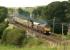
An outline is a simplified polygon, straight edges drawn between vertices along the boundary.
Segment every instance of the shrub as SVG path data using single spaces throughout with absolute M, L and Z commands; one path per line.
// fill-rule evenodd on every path
M 2 35 L 4 30 L 6 29 L 7 26 L 8 28 L 8 22 L 4 22 L 0 23 L 0 39 Z
M 21 45 L 22 43 L 22 42 L 26 36 L 25 35 L 26 31 L 25 33 L 25 30 L 22 30 L 14 28 L 15 29 L 8 29 L 4 30 L 2 38 L 2 42 L 4 42 L 4 43 L 8 44 Z
M 23 41 L 23 45 L 30 47 L 34 46 L 38 46 L 42 44 L 43 42 L 37 38 L 29 36 L 28 39 L 27 37 L 25 41 Z

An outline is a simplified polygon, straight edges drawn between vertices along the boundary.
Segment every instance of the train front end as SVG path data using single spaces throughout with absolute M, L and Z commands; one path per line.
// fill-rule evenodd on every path
M 44 33 L 46 34 L 50 34 L 51 32 L 51 28 L 49 26 L 45 26 L 44 29 Z

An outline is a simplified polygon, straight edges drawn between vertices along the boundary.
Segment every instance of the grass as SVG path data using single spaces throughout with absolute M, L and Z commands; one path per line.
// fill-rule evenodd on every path
M 54 47 L 51 47 L 52 45 L 51 46 L 45 43 L 42 44 L 41 45 L 36 45 L 35 43 L 33 46 L 30 46 L 31 43 L 29 42 L 30 43 L 25 46 L 24 47 L 22 46 L 22 47 L 18 47 L 13 45 L 5 45 L 5 44 L 0 44 L 0 50 L 64 50 L 65 49 L 65 50 L 69 50 L 70 49 L 70 45 L 68 45 L 66 46 L 66 45 L 63 46 L 63 45 L 58 45 Z M 33 44 L 33 43 L 32 44 Z
M 24 44 L 22 45 L 24 46 L 20 47 L 8 44 L 7 45 L 3 44 L 0 43 L 0 50 L 56 50 L 56 48 L 51 48 L 46 44 L 48 43 L 39 42 L 42 40 L 35 38 L 29 37 L 29 39 L 28 37 L 24 43 L 25 43 L 26 41 L 26 45 Z
M 70 35 L 65 35 L 65 39 L 68 40 L 70 40 Z
M 8 46 L 2 45 L 0 45 L 0 50 L 56 50 L 56 48 L 49 48 L 41 46 L 31 47 L 23 47 L 19 48 L 19 47 L 12 46 L 6 45 Z
M 64 45 L 57 45 L 53 47 L 53 45 L 52 44 L 48 44 L 47 42 L 42 43 L 44 42 L 40 42 L 41 39 L 38 39 L 30 37 L 29 39 L 25 39 L 28 41 L 25 46 L 19 47 L 13 45 L 9 45 L 8 43 L 8 45 L 2 44 L 0 44 L 0 50 L 65 50 L 63 49 L 69 50 L 70 49 L 70 45 L 65 46 L 67 45 L 62 46 Z M 43 41 L 44 41 L 44 40 L 43 39 Z M 24 44 L 23 43 L 23 45 L 24 45 Z
M 40 45 L 37 45 L 37 43 L 32 40 L 32 41 L 30 40 L 31 42 L 28 43 L 27 45 L 25 45 L 24 47 L 23 46 L 22 47 L 14 46 L 14 45 L 5 45 L 5 44 L 0 44 L 0 50 L 64 50 L 65 49 L 65 50 L 69 50 L 70 49 L 70 45 L 56 45 L 55 47 L 52 47 L 53 46 L 46 43 L 44 43 Z M 34 42 L 35 44 L 33 44 Z M 31 46 L 32 43 L 32 46 Z M 33 42 L 32 42 L 33 41 Z
M 65 48 L 63 47 L 65 46 L 60 46 L 52 48 L 51 48 L 48 46 L 40 46 L 28 47 L 21 47 L 21 48 L 10 45 L 5 45 L 7 46 L 3 45 L 0 44 L 0 50 L 65 50 L 63 49 L 68 50 L 70 49 L 70 46 L 69 46 Z
M 35 38 L 31 37 L 29 37 L 22 43 L 27 43 L 25 44 L 27 45 L 23 44 L 25 46 L 19 47 L 12 45 L 10 45 L 0 44 L 0 50 L 65 50 L 63 49 L 68 50 L 70 49 L 70 45 L 55 45 L 54 48 L 52 44 L 47 44 L 49 43 L 45 42 L 45 40 Z M 42 41 L 43 41 L 43 42 L 42 43 Z
M 53 46 L 52 44 L 47 44 L 49 43 L 45 42 L 45 40 L 35 38 L 31 37 L 30 37 L 26 38 L 26 39 L 23 43 L 24 46 L 20 47 L 14 46 L 15 45 L 10 45 L 0 44 L 0 50 L 65 50 L 63 49 L 68 50 L 70 49 L 70 45 L 65 46 L 67 45 L 62 46 L 64 45 L 57 45 Z

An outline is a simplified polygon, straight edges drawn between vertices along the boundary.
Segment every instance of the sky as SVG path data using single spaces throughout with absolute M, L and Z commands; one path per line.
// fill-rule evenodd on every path
M 0 6 L 11 7 L 34 7 L 39 6 L 46 5 L 52 2 L 57 1 L 69 1 L 67 0 L 0 0 Z

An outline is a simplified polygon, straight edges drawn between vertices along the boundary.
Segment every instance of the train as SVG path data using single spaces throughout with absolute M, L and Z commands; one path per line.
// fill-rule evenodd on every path
M 51 33 L 51 29 L 49 25 L 47 24 L 43 24 L 36 22 L 32 20 L 20 19 L 22 18 L 17 17 L 13 17 L 13 21 L 24 26 L 32 29 L 33 30 L 40 32 L 40 33 L 49 34 Z

